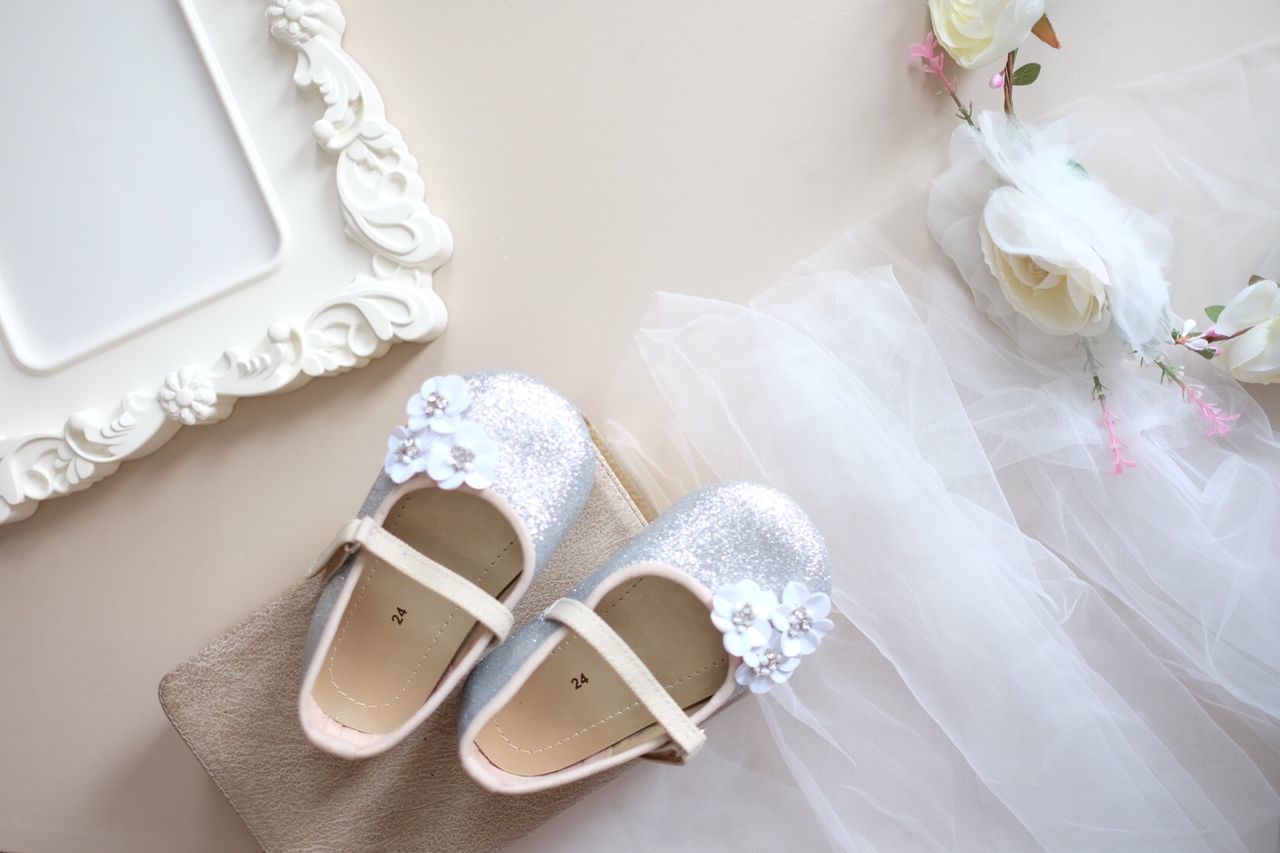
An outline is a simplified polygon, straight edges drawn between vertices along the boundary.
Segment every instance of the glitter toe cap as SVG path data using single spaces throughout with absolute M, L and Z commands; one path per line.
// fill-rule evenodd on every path
M 524 524 L 535 549 L 535 572 L 543 569 L 582 511 L 594 481 L 595 453 L 587 426 L 579 411 L 555 390 L 535 378 L 517 372 L 485 370 L 463 376 L 467 394 L 466 421 L 483 433 L 496 451 L 496 464 L 488 480 L 490 489 L 503 498 Z M 385 472 L 376 481 L 364 503 L 361 515 L 373 515 L 395 486 Z M 453 447 L 453 462 L 457 463 L 457 452 L 473 452 L 464 447 Z
M 677 502 L 648 528 L 617 553 L 604 568 L 582 583 L 588 584 L 629 565 L 644 562 L 661 562 L 686 572 L 710 590 L 744 580 L 755 580 L 762 588 L 781 591 L 788 581 L 800 581 L 813 591 L 830 592 L 831 574 L 825 541 L 812 521 L 792 499 L 776 489 L 750 482 L 725 482 L 695 491 Z
M 589 495 L 594 480 L 595 452 L 584 418 L 563 396 L 537 379 L 515 372 L 479 371 L 465 377 L 473 400 L 467 416 L 485 428 L 500 452 L 491 488 L 501 495 L 524 522 L 536 550 L 536 570 L 541 571 L 577 519 Z

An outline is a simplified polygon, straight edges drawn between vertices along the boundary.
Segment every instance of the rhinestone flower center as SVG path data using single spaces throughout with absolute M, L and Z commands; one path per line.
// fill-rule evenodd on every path
M 788 632 L 791 636 L 796 637 L 802 636 L 808 633 L 812 627 L 814 619 L 806 608 L 801 606 L 794 609 L 789 619 L 789 625 Z
M 784 658 L 776 651 L 772 649 L 767 649 L 760 654 L 758 663 L 754 668 L 756 672 L 763 675 L 770 674 L 778 670 Z
M 736 610 L 732 618 L 733 624 L 740 629 L 744 629 L 753 626 L 755 619 L 754 608 L 749 604 L 744 604 Z
M 433 417 L 446 411 L 450 403 L 448 397 L 437 391 L 427 395 L 424 400 L 424 406 L 426 413 L 429 417 Z
M 467 448 L 459 446 L 454 446 L 451 451 L 451 457 L 456 467 L 460 469 L 467 469 L 475 462 L 476 455 L 473 451 Z
M 404 440 L 397 449 L 397 457 L 402 464 L 406 464 L 420 455 L 420 448 L 415 438 L 411 437 Z

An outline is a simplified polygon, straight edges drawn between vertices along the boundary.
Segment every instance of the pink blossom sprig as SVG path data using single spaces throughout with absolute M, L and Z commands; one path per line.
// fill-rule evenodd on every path
M 1117 476 L 1122 475 L 1126 469 L 1137 468 L 1137 462 L 1123 455 L 1127 445 L 1120 440 L 1116 424 L 1116 419 L 1107 399 L 1107 390 L 1100 378 L 1102 365 L 1095 355 L 1088 338 L 1080 338 L 1085 354 L 1085 370 L 1092 375 L 1093 385 L 1093 398 L 1099 402 L 1102 413 L 1102 424 L 1107 432 L 1114 471 Z
M 1203 386 L 1187 383 L 1182 386 L 1184 399 L 1196 405 L 1209 424 L 1207 436 L 1227 435 L 1234 424 L 1239 418 L 1240 414 L 1228 414 L 1222 411 L 1220 406 L 1210 403 L 1203 398 Z
M 1137 462 L 1128 458 L 1123 454 L 1127 446 L 1120 440 L 1116 427 L 1115 417 L 1107 402 L 1106 395 L 1102 393 L 1099 397 L 1102 410 L 1102 422 L 1107 431 L 1115 475 L 1120 476 L 1128 469 L 1137 468 Z
M 1228 434 L 1241 415 L 1224 412 L 1221 407 L 1205 400 L 1203 395 L 1204 387 L 1200 385 L 1186 382 L 1182 377 L 1182 371 L 1162 359 L 1155 362 L 1165 376 L 1175 383 L 1181 390 L 1185 401 L 1194 405 L 1210 425 L 1206 437 L 1211 437 Z
M 915 43 L 910 46 L 909 55 L 910 59 L 918 59 L 925 74 L 937 76 L 942 85 L 957 107 L 957 116 L 966 122 L 970 127 L 976 127 L 972 117 L 972 104 L 966 105 L 959 99 L 956 84 L 945 73 L 946 55 L 937 41 L 935 36 L 931 30 L 922 43 Z

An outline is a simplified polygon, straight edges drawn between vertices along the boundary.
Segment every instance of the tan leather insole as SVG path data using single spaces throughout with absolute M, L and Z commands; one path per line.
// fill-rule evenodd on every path
M 477 738 L 478 747 L 495 766 L 514 775 L 535 776 L 563 769 L 605 749 L 630 747 L 639 741 L 632 736 L 654 725 L 656 721 L 594 649 L 574 633 L 559 644 Z M 686 588 L 665 578 L 647 577 L 623 584 L 605 597 L 595 611 L 626 641 L 685 710 L 708 699 L 726 680 L 728 661 L 720 633 L 711 622 L 707 608 Z M 649 734 L 656 738 L 662 735 L 656 728 Z
M 421 707 L 477 623 L 467 612 L 370 555 L 331 646 L 312 695 L 324 712 L 342 724 L 367 733 L 384 734 L 396 729 Z M 428 488 L 405 495 L 393 507 L 383 527 L 415 549 L 498 597 L 522 571 L 523 552 L 509 523 L 493 505 L 470 493 Z

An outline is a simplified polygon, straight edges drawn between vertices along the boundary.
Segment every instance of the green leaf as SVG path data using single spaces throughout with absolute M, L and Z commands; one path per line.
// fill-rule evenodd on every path
M 1197 351 L 1198 355 L 1207 360 L 1212 360 L 1215 355 L 1213 351 L 1206 348 L 1206 349 Z
M 1224 305 L 1213 305 L 1205 308 L 1205 313 L 1211 322 L 1217 322 L 1225 307 Z
M 1030 85 L 1038 79 L 1041 71 L 1041 65 L 1038 63 L 1027 63 L 1016 70 L 1013 75 L 1012 82 L 1014 86 L 1023 86 Z

